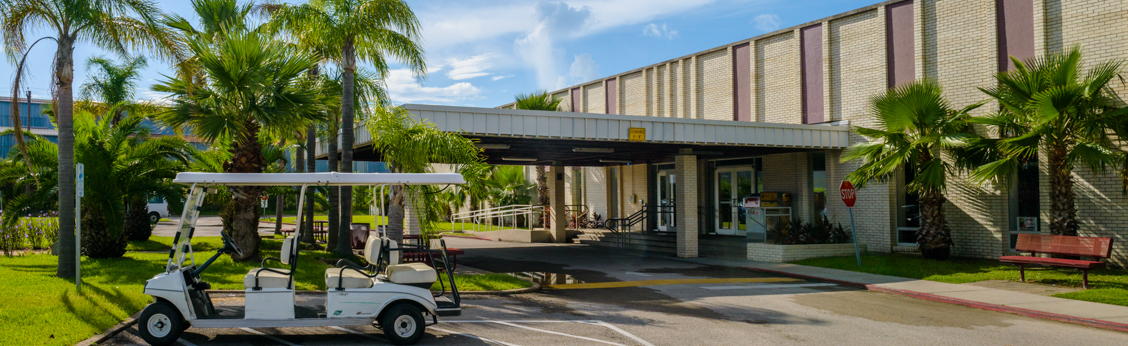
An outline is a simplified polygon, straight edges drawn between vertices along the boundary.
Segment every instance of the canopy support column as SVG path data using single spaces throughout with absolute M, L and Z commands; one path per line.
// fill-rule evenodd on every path
M 698 208 L 698 181 L 697 156 L 692 154 L 692 149 L 682 149 L 675 159 L 676 182 L 675 187 L 675 209 L 677 252 L 677 257 L 698 257 L 698 235 L 699 231 Z
M 549 189 L 551 214 L 552 216 L 550 228 L 553 242 L 562 243 L 566 241 L 567 235 L 566 228 L 567 224 L 565 194 L 565 172 L 564 167 L 561 162 L 557 161 L 552 163 L 549 172 Z

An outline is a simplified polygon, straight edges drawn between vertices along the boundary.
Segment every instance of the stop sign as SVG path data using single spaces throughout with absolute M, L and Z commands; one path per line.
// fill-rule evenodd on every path
M 850 208 L 854 207 L 856 200 L 856 189 L 849 181 L 843 180 L 840 186 L 840 193 L 842 200 L 846 206 Z

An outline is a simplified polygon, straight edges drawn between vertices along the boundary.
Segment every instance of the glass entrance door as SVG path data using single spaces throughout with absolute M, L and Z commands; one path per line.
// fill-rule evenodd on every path
M 658 204 L 654 212 L 657 212 L 657 230 L 661 232 L 671 232 L 676 231 L 676 219 L 674 213 L 675 199 L 676 175 L 671 171 L 664 170 L 658 172 L 657 186 L 658 196 Z
M 734 166 L 730 167 L 721 167 L 716 170 L 715 183 L 715 191 L 716 201 L 715 205 L 716 233 L 724 235 L 735 235 L 744 236 L 747 230 L 747 218 L 746 211 L 742 204 L 744 198 L 752 196 L 755 192 L 754 169 L 750 166 Z

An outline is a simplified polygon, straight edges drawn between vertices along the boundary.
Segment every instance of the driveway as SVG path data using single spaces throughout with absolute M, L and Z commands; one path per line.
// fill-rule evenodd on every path
M 816 282 L 777 277 L 741 269 L 698 265 L 667 257 L 649 257 L 581 245 L 519 244 L 452 238 L 447 245 L 467 251 L 458 261 L 463 265 L 495 272 L 523 272 L 548 280 L 545 285 L 554 288 L 535 293 L 504 297 L 464 296 L 463 316 L 441 319 L 439 324 L 430 328 L 421 345 L 688 345 L 711 344 L 748 345 L 873 345 L 896 344 L 933 345 L 1105 345 L 1128 344 L 1128 334 L 1023 317 Z M 320 345 L 387 344 L 375 327 L 350 328 L 324 328 L 188 329 L 181 341 L 186 345 Z M 121 345 L 141 343 L 135 328 L 131 328 L 104 344 Z

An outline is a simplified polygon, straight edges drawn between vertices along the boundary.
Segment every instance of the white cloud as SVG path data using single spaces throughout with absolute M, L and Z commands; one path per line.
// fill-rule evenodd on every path
M 644 25 L 643 34 L 645 36 L 650 36 L 654 37 L 672 39 L 676 38 L 679 34 L 677 30 L 669 30 L 666 23 L 664 23 L 660 26 L 654 23 L 651 23 L 645 26 Z
M 512 75 L 512 74 L 510 75 L 500 76 L 496 76 L 492 77 L 492 81 L 495 81 L 500 80 L 506 78 L 514 77 L 516 75 Z
M 482 90 L 467 82 L 460 82 L 444 87 L 428 87 L 420 85 L 408 69 L 392 69 L 385 81 L 391 98 L 396 102 L 416 102 L 420 101 L 433 102 L 454 102 L 480 98 Z
M 600 77 L 598 65 L 595 63 L 590 54 L 580 54 L 574 56 L 574 60 L 570 66 L 567 76 L 558 76 L 555 87 L 557 89 L 576 84 L 596 79 Z
M 536 11 L 537 25 L 523 36 L 515 41 L 515 49 L 519 55 L 535 72 L 538 88 L 548 88 L 553 85 L 560 73 L 557 58 L 562 52 L 555 46 L 558 40 L 577 36 L 591 16 L 591 8 L 586 6 L 578 8 L 572 7 L 565 3 L 556 3 L 542 2 L 537 4 Z
M 753 18 L 752 22 L 756 29 L 764 32 L 768 32 L 776 30 L 780 27 L 780 19 L 777 15 L 773 14 L 762 14 Z
M 496 53 L 489 53 L 478 55 L 463 59 L 453 58 L 446 59 L 452 69 L 446 75 L 453 80 L 463 80 L 490 75 L 490 73 L 485 71 L 493 66 L 491 61 L 500 55 Z

